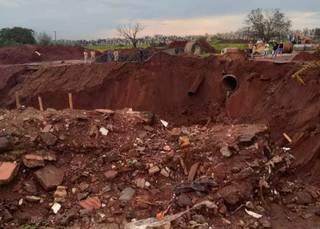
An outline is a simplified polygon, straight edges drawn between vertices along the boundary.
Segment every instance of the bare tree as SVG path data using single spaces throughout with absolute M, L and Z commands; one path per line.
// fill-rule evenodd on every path
M 124 25 L 120 25 L 117 29 L 117 30 L 120 35 L 121 36 L 130 41 L 134 48 L 137 48 L 138 42 L 138 38 L 137 40 L 138 33 L 144 30 L 144 26 L 139 23 L 137 23 L 133 25 L 132 24 Z
M 251 33 L 252 38 L 259 39 L 263 39 L 267 41 L 273 38 L 277 38 L 280 39 L 285 38 L 288 34 L 290 30 L 291 24 L 291 20 L 287 18 L 285 14 L 278 9 L 268 10 L 264 10 L 260 8 L 253 10 L 247 15 L 246 24 L 248 25 L 248 29 Z

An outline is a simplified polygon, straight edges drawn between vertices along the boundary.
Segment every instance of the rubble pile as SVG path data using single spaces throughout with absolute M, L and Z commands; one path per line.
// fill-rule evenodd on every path
M 272 204 L 287 206 L 295 214 L 300 214 L 309 218 L 316 217 L 319 193 L 314 186 L 304 186 L 289 177 L 294 159 L 290 152 L 290 148 L 282 148 L 272 143 L 268 127 L 263 124 L 216 124 L 173 127 L 150 112 L 137 112 L 130 109 L 116 110 L 66 110 L 58 111 L 51 109 L 41 112 L 31 108 L 16 110 L 0 110 L 0 117 L 0 216 L 0 225 L 7 228 L 22 225 L 49 226 L 75 226 L 100 228 L 202 228 L 217 227 L 268 228 L 272 226 Z M 311 206 L 314 213 L 307 212 Z

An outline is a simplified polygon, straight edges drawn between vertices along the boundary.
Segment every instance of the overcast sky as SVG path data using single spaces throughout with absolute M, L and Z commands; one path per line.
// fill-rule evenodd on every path
M 166 34 L 186 35 L 203 34 L 207 33 L 212 34 L 219 32 L 226 32 L 240 28 L 244 25 L 245 16 L 251 9 L 258 8 L 279 8 L 286 13 L 292 20 L 295 28 L 316 27 L 320 27 L 320 0 L 203 0 L 0 0 L 0 28 L 6 27 L 19 26 L 31 28 L 38 32 L 46 32 L 52 35 L 55 29 L 59 39 L 63 38 L 68 39 L 93 39 L 117 36 L 116 27 L 120 24 L 139 22 L 144 24 L 146 28 L 143 35 Z

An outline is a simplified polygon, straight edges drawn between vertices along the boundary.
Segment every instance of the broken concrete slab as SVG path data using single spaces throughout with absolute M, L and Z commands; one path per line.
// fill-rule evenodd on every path
M 19 166 L 16 162 L 0 162 L 0 185 L 6 184 L 12 181 L 17 174 Z
M 64 178 L 64 171 L 61 169 L 51 165 L 49 165 L 35 172 L 35 175 L 41 185 L 45 190 L 49 191 L 54 189 L 62 183 Z

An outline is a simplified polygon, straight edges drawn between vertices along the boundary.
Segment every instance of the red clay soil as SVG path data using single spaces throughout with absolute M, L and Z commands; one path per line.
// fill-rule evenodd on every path
M 320 167 L 320 162 L 318 158 L 320 154 L 320 125 L 320 104 L 318 99 L 320 95 L 320 69 L 309 69 L 302 77 L 306 84 L 302 86 L 291 77 L 294 72 L 301 68 L 301 64 L 296 63 L 286 64 L 276 64 L 269 62 L 253 62 L 245 61 L 243 56 L 237 55 L 212 56 L 204 59 L 192 57 L 171 56 L 160 52 L 145 63 L 115 63 L 67 66 L 46 68 L 27 73 L 25 77 L 19 78 L 19 73 L 12 73 L 13 77 L 24 81 L 13 86 L 9 84 L 1 86 L 7 90 L 1 91 L 0 106 L 13 108 L 15 104 L 15 93 L 19 92 L 22 104 L 38 107 L 38 95 L 42 97 L 45 107 L 61 109 L 68 107 L 67 92 L 73 92 L 74 107 L 82 109 L 107 108 L 114 109 L 130 107 L 136 110 L 146 110 L 154 112 L 164 119 L 176 125 L 196 123 L 217 122 L 226 121 L 243 123 L 264 122 L 270 126 L 272 139 L 280 146 L 289 146 L 293 151 L 297 159 L 296 163 L 304 174 L 311 171 L 311 166 L 316 168 Z M 226 99 L 227 93 L 222 85 L 223 72 L 233 74 L 238 77 L 239 89 Z M 312 181 L 320 183 L 319 174 L 320 169 L 314 169 L 310 177 Z M 288 144 L 282 135 L 285 131 L 293 140 L 293 144 Z M 188 93 L 198 84 L 197 91 L 191 97 Z
M 0 48 L 0 64 L 18 64 L 34 62 L 49 61 L 60 60 L 77 59 L 81 59 L 83 55 L 83 48 L 78 46 L 70 46 L 54 45 L 50 46 L 30 45 L 22 45 L 18 46 L 14 46 L 4 47 Z M 34 51 L 38 51 L 42 56 L 37 55 Z
M 313 53 L 305 52 L 301 52 L 299 53 L 295 56 L 293 60 L 296 61 L 315 61 L 320 60 L 320 53 Z

